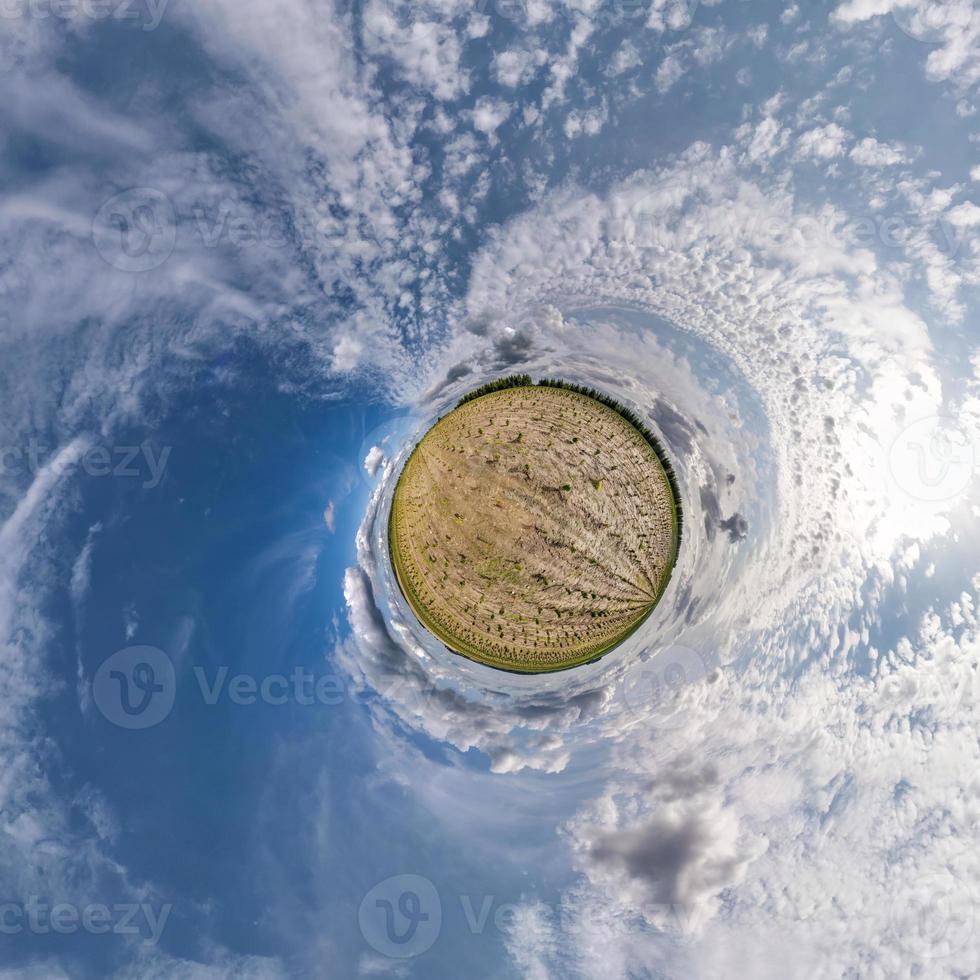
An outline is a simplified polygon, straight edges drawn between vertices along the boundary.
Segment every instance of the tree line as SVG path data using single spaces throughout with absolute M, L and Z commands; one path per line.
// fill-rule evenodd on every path
M 475 399 L 494 392 L 512 388 L 533 386 L 534 382 L 529 374 L 518 374 L 502 377 L 487 383 L 473 390 L 463 397 L 457 404 L 457 408 Z

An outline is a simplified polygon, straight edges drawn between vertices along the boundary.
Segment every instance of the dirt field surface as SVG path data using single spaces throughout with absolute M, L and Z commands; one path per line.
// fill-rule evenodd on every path
M 678 533 L 674 499 L 663 468 L 645 437 L 619 414 L 592 398 L 563 389 L 533 386 L 500 390 L 463 404 L 433 426 L 409 457 L 394 493 L 389 534 L 393 564 L 404 595 L 421 622 L 454 652 L 491 666 L 525 673 L 559 670 L 590 661 L 620 643 L 648 616 L 664 590 L 676 557 Z

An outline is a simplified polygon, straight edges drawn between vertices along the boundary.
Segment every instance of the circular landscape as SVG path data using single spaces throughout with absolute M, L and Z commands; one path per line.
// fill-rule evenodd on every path
M 454 652 L 495 668 L 531 673 L 561 670 L 594 660 L 620 643 L 649 616 L 666 587 L 677 555 L 681 529 L 679 501 L 670 466 L 657 440 L 628 412 L 606 397 L 562 382 L 534 383 L 525 375 L 479 388 L 428 431 L 407 460 L 394 492 L 389 529 L 391 557 L 400 588 L 419 621 Z

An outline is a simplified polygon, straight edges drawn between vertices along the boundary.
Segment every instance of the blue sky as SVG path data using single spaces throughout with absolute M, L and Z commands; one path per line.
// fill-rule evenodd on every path
M 980 8 L 976 0 L 636 0 L 355 1 L 307 0 L 9 0 L 0 32 L 0 394 L 0 977 L 185 978 L 375 977 L 610 978 L 962 977 L 980 974 L 977 747 L 980 313 Z M 472 386 L 512 370 L 599 386 L 649 419 L 673 456 L 685 503 L 685 543 L 667 594 L 644 628 L 599 663 L 544 678 L 502 674 L 453 656 L 418 625 L 394 584 L 384 538 L 398 468 L 420 433 Z

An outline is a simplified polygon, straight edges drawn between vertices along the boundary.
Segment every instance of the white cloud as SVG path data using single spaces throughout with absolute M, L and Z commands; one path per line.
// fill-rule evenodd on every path
M 851 150 L 849 155 L 854 162 L 862 166 L 875 167 L 891 166 L 908 162 L 908 157 L 902 145 L 879 142 L 875 138 L 868 137 L 859 140 Z
M 387 957 L 372 954 L 362 956 L 358 964 L 358 975 L 372 977 L 376 976 L 401 978 L 409 975 L 410 967 L 408 963 Z
M 554 975 L 549 966 L 559 954 L 561 937 L 553 922 L 552 911 L 539 902 L 518 905 L 510 917 L 505 934 L 507 948 L 523 980 L 549 980 Z
M 385 452 L 378 446 L 372 446 L 369 451 L 363 463 L 365 471 L 372 479 L 376 476 L 381 465 L 385 460 Z
M 609 69 L 613 75 L 619 75 L 641 65 L 643 61 L 638 49 L 631 41 L 627 40 L 616 50 Z
M 456 98 L 468 90 L 468 79 L 461 62 L 464 39 L 453 23 L 455 17 L 469 14 L 471 9 L 462 3 L 430 4 L 424 2 L 409 4 L 392 4 L 377 0 L 373 0 L 364 6 L 363 17 L 365 47 L 370 53 L 387 57 L 397 65 L 400 73 L 406 80 L 427 90 L 440 100 L 448 101 Z M 470 26 L 477 36 L 484 25 L 480 19 L 471 19 Z M 338 24 L 343 25 L 347 18 L 337 9 L 336 16 Z
M 896 26 L 915 41 L 926 42 L 922 47 L 927 77 L 934 81 L 948 82 L 957 91 L 965 91 L 980 81 L 980 4 L 975 0 L 843 0 L 834 11 L 834 16 L 840 24 L 851 25 L 884 15 L 891 15 Z
M 971 228 L 980 225 L 980 207 L 971 201 L 966 201 L 952 208 L 947 212 L 946 216 L 950 223 L 959 228 Z
M 662 94 L 668 91 L 690 70 L 696 66 L 702 69 L 721 60 L 735 43 L 735 38 L 727 33 L 724 29 L 711 27 L 697 27 L 681 40 L 669 45 L 665 49 L 666 53 L 655 76 L 657 90 Z
M 539 53 L 524 49 L 510 49 L 495 54 L 493 60 L 493 68 L 495 76 L 500 83 L 511 88 L 515 88 L 526 83 L 533 75 L 537 67 L 543 60 Z
M 659 92 L 666 93 L 678 82 L 685 72 L 683 65 L 679 56 L 674 54 L 666 56 L 658 68 L 656 75 L 656 84 Z
M 337 372 L 350 372 L 356 369 L 361 363 L 361 358 L 364 351 L 363 341 L 353 333 L 347 333 L 337 338 L 334 345 L 331 363 L 331 368 Z
M 621 979 L 666 959 L 669 975 L 776 977 L 786 964 L 773 949 L 793 949 L 794 975 L 809 976 L 819 968 L 836 975 L 863 961 L 869 975 L 896 977 L 970 975 L 980 969 L 972 925 L 979 903 L 976 848 L 980 799 L 971 788 L 979 751 L 970 733 L 976 722 L 976 668 L 980 654 L 975 592 L 952 606 L 942 622 L 930 612 L 923 617 L 921 635 L 880 656 L 870 679 L 857 681 L 846 664 L 829 661 L 790 688 L 774 680 L 763 667 L 685 692 L 687 725 L 666 748 L 652 731 L 645 743 L 626 746 L 618 763 L 635 771 L 636 781 L 614 782 L 608 794 L 570 823 L 569 832 L 591 883 L 592 893 L 570 894 L 570 902 L 606 921 L 587 947 L 575 941 L 576 915 L 570 911 L 564 942 L 577 948 L 579 967 L 610 956 L 621 965 L 603 975 Z M 623 954 L 613 922 L 637 911 L 661 932 Z M 677 824 L 686 845 L 672 848 L 671 830 L 650 834 L 652 824 L 667 822 L 682 805 L 691 807 L 691 817 Z M 731 854 L 717 875 L 699 847 Z M 759 713 L 757 707 L 778 699 L 779 710 Z M 954 618 L 966 626 L 949 633 Z
M 479 131 L 492 136 L 496 131 L 506 120 L 510 114 L 511 108 L 505 101 L 488 97 L 484 97 L 478 100 L 473 112 L 473 125 Z
M 647 27 L 659 33 L 684 31 L 691 27 L 698 5 L 698 0 L 652 0 L 648 10 Z M 705 0 L 705 6 L 714 5 Z
M 594 18 L 577 11 L 574 18 L 571 32 L 563 54 L 551 58 L 548 65 L 550 81 L 541 98 L 541 109 L 546 110 L 565 101 L 567 84 L 576 75 L 581 51 L 585 49 L 597 26 Z
M 718 897 L 742 881 L 751 863 L 767 850 L 764 836 L 750 841 L 740 830 L 734 809 L 726 803 L 714 764 L 677 760 L 647 793 L 608 791 L 571 823 L 569 830 L 583 870 L 593 885 L 605 893 L 616 896 L 615 903 L 640 912 L 648 922 L 663 931 L 672 931 L 681 923 L 685 932 L 697 929 L 719 912 Z
M 92 555 L 96 538 L 103 528 L 100 521 L 89 528 L 85 543 L 74 564 L 72 570 L 70 585 L 70 589 L 73 600 L 77 605 L 83 601 L 89 587 L 91 572 Z
M 789 143 L 790 133 L 787 129 L 783 128 L 774 116 L 768 115 L 754 126 L 750 123 L 744 124 L 737 132 L 738 140 L 745 146 L 747 158 L 751 162 L 768 166 L 769 162 L 785 150 Z
M 567 138 L 574 138 L 581 135 L 594 136 L 600 132 L 608 118 L 608 112 L 603 106 L 595 109 L 584 111 L 572 111 L 566 117 L 564 125 L 564 131 Z
M 144 947 L 137 950 L 133 961 L 112 974 L 110 980 L 283 980 L 288 975 L 283 964 L 275 958 L 257 956 L 237 955 L 216 944 L 211 944 L 206 963 L 172 956 L 156 948 Z
M 826 125 L 814 128 L 802 133 L 797 139 L 797 157 L 802 158 L 812 157 L 823 160 L 829 160 L 841 156 L 844 151 L 845 143 L 849 141 L 851 134 L 835 123 L 831 123 Z
M 435 662 L 399 623 L 389 628 L 377 606 L 376 589 L 363 569 L 367 568 L 374 577 L 381 574 L 365 543 L 371 529 L 363 526 L 358 536 L 360 568 L 349 568 L 345 574 L 344 588 L 354 643 L 340 643 L 333 653 L 340 665 L 349 673 L 358 690 L 375 692 L 381 700 L 373 709 L 376 725 L 419 730 L 434 740 L 452 745 L 462 753 L 475 748 L 488 755 L 492 772 L 502 774 L 531 769 L 554 773 L 563 771 L 570 758 L 560 734 L 581 721 L 587 709 L 602 701 L 592 696 L 581 700 L 550 699 L 544 694 L 530 694 L 525 705 L 509 705 L 499 698 L 490 703 L 485 699 L 470 699 L 459 691 L 455 671 Z M 369 512 L 366 523 L 374 524 L 373 512 Z

